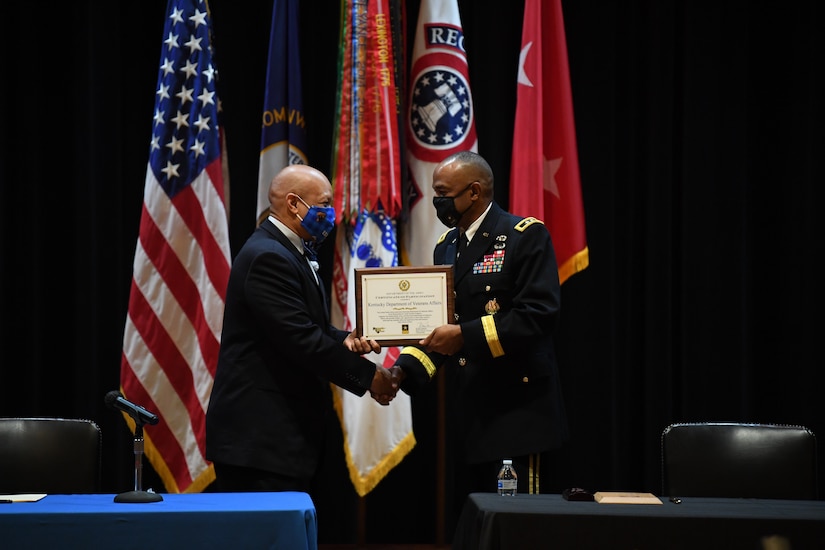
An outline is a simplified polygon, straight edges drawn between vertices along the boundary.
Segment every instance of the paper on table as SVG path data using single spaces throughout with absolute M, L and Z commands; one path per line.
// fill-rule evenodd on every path
M 37 493 L 39 494 L 0 494 L 0 503 L 7 502 L 35 502 L 40 500 L 46 496 L 45 492 L 44 494 Z
M 633 504 L 663 504 L 660 499 L 651 493 L 643 492 L 606 492 L 596 492 L 594 495 L 594 500 L 600 503 Z

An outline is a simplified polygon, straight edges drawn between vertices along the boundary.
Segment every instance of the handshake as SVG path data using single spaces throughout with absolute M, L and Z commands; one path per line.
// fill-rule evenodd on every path
M 370 388 L 370 394 L 376 401 L 382 405 L 389 405 L 390 401 L 394 398 L 406 374 L 398 365 L 388 369 L 378 364 Z M 356 332 L 352 332 L 345 339 L 344 344 L 350 351 L 361 354 L 373 353 L 378 353 L 382 350 L 380 346 L 376 341 L 363 336 L 359 336 Z
M 405 376 L 405 372 L 398 366 L 387 368 L 377 365 L 375 374 L 370 389 L 370 396 L 382 405 L 389 405 L 395 396 Z

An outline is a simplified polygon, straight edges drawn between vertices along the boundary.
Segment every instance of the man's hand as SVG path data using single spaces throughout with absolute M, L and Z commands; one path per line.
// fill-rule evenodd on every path
M 446 355 L 452 355 L 461 350 L 464 344 L 463 334 L 460 325 L 452 324 L 446 324 L 436 328 L 426 337 L 418 342 L 425 348 L 427 352 L 434 352 Z
M 354 330 L 344 339 L 344 344 L 349 350 L 363 355 L 372 352 L 378 353 L 381 351 L 381 347 L 375 340 L 369 339 L 365 336 L 360 336 L 360 338 Z

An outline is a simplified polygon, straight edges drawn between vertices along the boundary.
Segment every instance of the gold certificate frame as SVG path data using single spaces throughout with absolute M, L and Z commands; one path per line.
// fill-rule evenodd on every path
M 383 346 L 394 346 L 415 343 L 428 335 L 436 327 L 454 322 L 453 268 L 449 265 L 420 267 L 358 268 L 354 269 L 356 305 L 356 329 L 359 334 L 375 340 Z

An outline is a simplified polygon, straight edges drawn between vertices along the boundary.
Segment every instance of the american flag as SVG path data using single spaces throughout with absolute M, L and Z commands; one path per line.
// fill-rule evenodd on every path
M 125 325 L 120 380 L 123 397 L 157 413 L 161 422 L 144 430 L 145 455 L 170 493 L 203 491 L 214 478 L 212 466 L 205 458 L 205 415 L 218 356 L 226 287 L 231 263 L 222 157 L 222 137 L 218 122 L 219 114 L 209 9 L 205 0 L 169 0 L 162 44 L 153 124 L 138 240 L 135 253 L 127 319 Z M 123 415 L 133 430 L 135 425 L 127 415 Z

